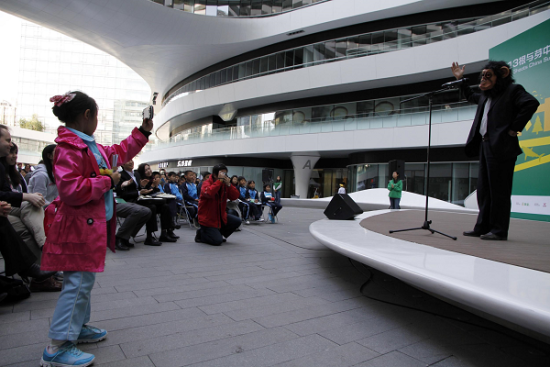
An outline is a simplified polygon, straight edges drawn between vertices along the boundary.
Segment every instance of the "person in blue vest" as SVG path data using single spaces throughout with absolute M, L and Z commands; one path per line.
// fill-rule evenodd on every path
M 186 170 L 184 174 L 185 181 L 181 184 L 182 195 L 188 211 L 193 221 L 195 227 L 199 228 L 198 218 L 197 217 L 198 211 L 199 197 L 199 193 L 198 188 L 196 184 L 196 173 L 190 170 Z
M 260 196 L 258 192 L 255 188 L 255 181 L 251 180 L 248 182 L 246 194 L 246 198 L 249 202 L 251 211 L 254 215 L 255 220 L 259 222 L 263 222 L 261 205 L 262 205 Z
M 277 203 L 276 197 L 271 190 L 271 186 L 268 184 L 266 184 L 262 193 L 261 194 L 261 201 L 263 205 L 270 207 L 269 220 L 273 223 L 275 223 L 275 218 L 278 212 L 282 209 L 282 205 L 279 203 Z

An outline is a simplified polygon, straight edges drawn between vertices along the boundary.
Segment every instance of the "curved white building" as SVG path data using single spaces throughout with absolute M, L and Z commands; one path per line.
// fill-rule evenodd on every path
M 550 18 L 550 2 L 500 1 L 397 0 L 393 1 L 349 0 L 312 1 L 280 0 L 176 0 L 152 1 L 54 0 L 49 2 L 5 0 L 0 3 L 0 9 L 86 42 L 115 56 L 136 71 L 149 83 L 156 106 L 156 135 L 164 142 L 140 157 L 155 167 L 178 171 L 190 168 L 201 173 L 220 161 L 229 166 L 230 173 L 261 181 L 264 168 L 284 178 L 284 198 L 294 194 L 305 197 L 334 195 L 340 183 L 345 183 L 349 192 L 387 185 L 390 160 L 404 160 L 407 191 L 424 193 L 428 116 L 426 98 L 400 103 L 412 96 L 438 89 L 452 78 L 449 67 L 454 60 L 466 66 L 467 75 L 475 82 L 491 48 Z M 434 96 L 430 196 L 459 204 L 476 188 L 477 163 L 465 156 L 462 150 L 475 111 L 455 89 Z

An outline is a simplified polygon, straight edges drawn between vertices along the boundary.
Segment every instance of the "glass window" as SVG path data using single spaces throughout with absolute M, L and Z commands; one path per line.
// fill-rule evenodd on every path
M 206 0 L 195 0 L 194 13 L 196 14 L 200 14 L 205 15 L 206 11 Z
M 268 71 L 268 57 L 262 57 L 260 60 L 260 73 L 264 73 Z
M 294 64 L 294 50 L 290 50 L 285 52 L 285 67 L 292 67 Z
M 229 6 L 227 5 L 218 5 L 217 10 L 217 16 L 229 16 Z
M 229 4 L 229 12 L 228 14 L 230 17 L 239 16 L 240 12 L 240 0 L 227 0 Z
M 314 61 L 317 63 L 319 63 L 326 59 L 325 54 L 325 45 L 324 43 L 321 43 L 313 45 L 314 53 Z
M 398 34 L 397 30 L 389 30 L 384 32 L 384 51 L 393 51 L 397 50 L 397 44 Z
M 295 66 L 302 65 L 303 61 L 304 48 L 298 48 L 294 50 L 294 62 L 293 62 Z
M 285 66 L 285 52 L 280 52 L 276 54 L 276 68 L 279 69 L 283 69 Z
M 262 5 L 262 15 L 269 14 L 271 14 L 272 10 L 272 0 L 263 0 Z
M 232 76 L 232 80 L 235 81 L 239 79 L 240 71 L 240 65 L 236 65 L 231 68 L 233 69 Z
M 398 47 L 401 48 L 407 48 L 412 46 L 412 33 L 411 29 L 407 29 L 403 28 L 402 29 L 398 29 Z
M 284 11 L 291 10 L 292 8 L 292 0 L 283 0 L 282 3 L 282 10 Z
M 251 3 L 251 15 L 254 16 L 260 16 L 262 13 L 262 0 L 252 0 Z
M 272 5 L 272 13 L 280 13 L 282 10 L 282 6 L 283 0 L 273 0 Z
M 249 16 L 251 13 L 251 0 L 241 0 L 240 9 L 240 16 Z
M 302 6 L 303 4 L 302 5 L 302 0 L 292 0 L 292 8 L 297 8 Z
M 206 9 L 206 15 L 211 16 L 216 16 L 217 14 L 217 0 L 207 0 Z
M 268 70 L 271 71 L 276 70 L 277 66 L 277 58 L 275 54 L 273 54 L 268 56 L 267 55 L 268 61 Z
M 248 63 L 247 61 L 245 68 L 246 66 L 246 77 L 249 77 L 253 75 L 253 63 L 254 62 L 250 61 Z
M 174 0 L 173 3 L 173 8 L 175 9 L 184 10 L 184 0 Z
M 221 84 L 225 84 L 227 81 L 227 69 L 224 69 L 220 71 L 220 82 Z
M 346 56 L 347 46 L 347 39 L 342 39 L 344 40 L 336 40 L 335 48 L 336 54 L 336 58 L 344 57 Z
M 246 77 L 246 63 L 242 63 L 238 65 L 238 79 L 242 79 L 242 78 Z
M 256 75 L 259 74 L 260 70 L 260 59 L 256 59 L 252 61 L 252 75 Z
M 314 55 L 313 57 L 314 52 L 313 45 L 308 45 L 310 46 L 305 46 L 303 49 L 303 63 L 307 66 L 312 66 L 309 64 L 313 63 L 314 59 Z
M 328 41 L 326 42 L 325 43 L 325 58 L 328 59 L 332 59 L 335 57 L 336 53 L 335 48 L 336 50 L 336 42 L 334 41 Z

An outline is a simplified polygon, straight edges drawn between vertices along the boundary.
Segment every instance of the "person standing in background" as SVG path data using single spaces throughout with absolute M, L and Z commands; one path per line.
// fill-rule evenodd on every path
M 389 195 L 390 201 L 390 209 L 400 209 L 400 201 L 402 194 L 402 188 L 403 184 L 401 180 L 398 179 L 398 172 L 394 171 L 392 175 L 392 180 L 388 184 Z

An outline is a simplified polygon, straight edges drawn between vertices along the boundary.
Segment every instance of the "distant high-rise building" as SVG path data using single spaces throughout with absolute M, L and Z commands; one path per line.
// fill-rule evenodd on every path
M 0 124 L 6 125 L 9 126 L 15 126 L 16 118 L 16 112 L 17 108 L 7 101 L 6 102 L 5 100 L 0 102 Z
M 141 123 L 141 118 L 129 119 L 129 114 L 138 115 L 137 110 L 130 112 L 128 103 L 134 103 L 140 106 L 139 115 L 150 99 L 150 89 L 146 82 L 132 70 L 114 57 L 86 44 L 54 31 L 29 22 L 22 22 L 20 54 L 20 64 L 17 106 L 17 118 L 31 118 L 34 113 L 46 127 L 46 132 L 55 133 L 60 123 L 51 111 L 52 103 L 48 101 L 51 96 L 74 90 L 83 91 L 95 99 L 99 107 L 98 126 L 95 135 L 97 141 L 103 144 L 117 143 L 123 138 L 128 136 L 132 128 Z M 115 118 L 116 110 L 121 109 L 126 112 Z

